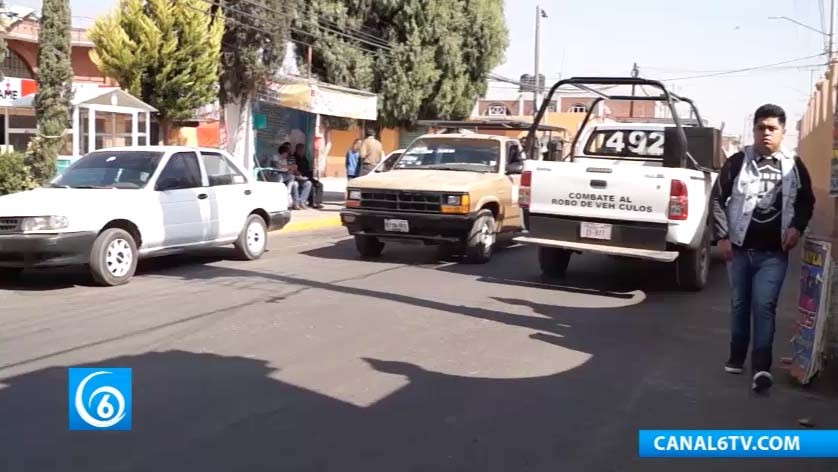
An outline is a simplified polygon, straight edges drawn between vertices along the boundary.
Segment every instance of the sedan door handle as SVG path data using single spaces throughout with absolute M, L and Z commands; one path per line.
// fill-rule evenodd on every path
M 202 199 L 200 200 L 206 199 L 208 198 L 208 194 L 204 193 L 198 195 L 198 199 Z
M 252 190 L 248 189 L 244 191 L 245 196 L 246 195 L 250 195 L 252 194 Z

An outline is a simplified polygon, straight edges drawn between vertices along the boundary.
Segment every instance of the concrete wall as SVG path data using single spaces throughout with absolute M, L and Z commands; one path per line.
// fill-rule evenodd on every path
M 838 76 L 838 66 L 834 65 L 817 84 L 814 93 L 810 98 L 807 109 L 799 124 L 799 134 L 798 153 L 806 165 L 812 178 L 815 195 L 817 201 L 814 215 L 810 227 L 813 233 L 824 236 L 838 236 L 835 223 L 836 209 L 835 201 L 829 194 L 833 148 L 838 149 L 838 139 L 833 139 L 834 135 L 838 138 L 835 127 L 835 110 L 836 88 Z M 790 122 L 787 126 L 795 126 Z

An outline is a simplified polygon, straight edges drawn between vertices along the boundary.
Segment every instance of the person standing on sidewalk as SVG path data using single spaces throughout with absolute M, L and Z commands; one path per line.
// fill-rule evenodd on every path
M 812 216 L 815 202 L 810 176 L 802 160 L 781 148 L 786 126 L 786 113 L 779 106 L 768 104 L 758 108 L 754 116 L 754 144 L 729 158 L 720 171 L 714 190 L 712 201 L 714 237 L 727 264 L 731 294 L 731 329 L 730 352 L 724 371 L 736 374 L 742 373 L 752 336 L 751 365 L 753 378 L 752 388 L 757 391 L 765 390 L 774 383 L 771 373 L 773 339 L 775 331 L 776 308 L 787 270 L 789 251 L 796 247 Z
M 383 147 L 381 142 L 375 137 L 375 130 L 371 128 L 367 128 L 366 133 L 366 139 L 363 141 L 359 152 L 361 169 L 358 175 L 361 176 L 371 173 L 381 160 L 383 156 Z
M 345 157 L 346 173 L 348 180 L 358 177 L 360 169 L 359 160 L 360 162 L 360 151 L 362 140 L 357 138 L 353 143 L 351 147 L 346 153 Z

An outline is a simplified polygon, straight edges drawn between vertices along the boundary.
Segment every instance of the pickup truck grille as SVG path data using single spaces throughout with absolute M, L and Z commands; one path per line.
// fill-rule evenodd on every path
M 441 212 L 442 197 L 441 193 L 412 191 L 373 190 L 363 190 L 361 197 L 361 208 L 376 210 L 384 210 L 414 212 L 437 213 Z
M 0 218 L 0 234 L 11 233 L 15 232 L 18 228 L 21 220 L 20 218 Z

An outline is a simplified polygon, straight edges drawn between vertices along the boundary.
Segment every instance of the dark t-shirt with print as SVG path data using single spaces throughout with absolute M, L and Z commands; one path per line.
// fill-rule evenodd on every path
M 782 226 L 782 172 L 780 160 L 767 156 L 756 161 L 760 176 L 760 192 L 756 197 L 758 201 L 754 209 L 743 246 L 743 248 L 770 251 L 781 250 L 782 246 L 781 230 Z

